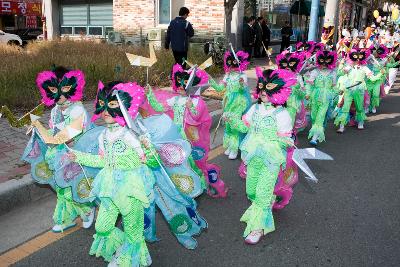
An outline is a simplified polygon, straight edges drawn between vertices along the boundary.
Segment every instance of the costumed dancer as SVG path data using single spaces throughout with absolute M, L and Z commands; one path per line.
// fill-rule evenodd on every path
M 236 117 L 238 120 L 247 111 L 251 104 L 251 98 L 248 86 L 247 85 L 247 76 L 244 72 L 247 68 L 249 64 L 248 58 L 249 56 L 246 52 L 240 51 L 236 53 L 233 51 L 227 51 L 224 56 L 224 65 L 225 75 L 221 84 L 217 84 L 212 78 L 210 81 L 211 86 L 217 91 L 225 91 L 225 95 L 223 101 L 223 118 L 231 117 Z M 232 126 L 230 122 L 226 120 L 225 125 L 225 130 L 223 140 L 223 147 L 226 149 L 225 152 L 229 159 L 236 159 L 238 154 L 239 144 L 243 136 L 236 128 Z
M 100 135 L 98 139 L 99 151 L 98 155 L 94 155 L 75 151 L 69 153 L 69 158 L 83 165 L 98 168 L 102 168 L 94 180 L 91 195 L 97 197 L 101 202 L 95 227 L 96 231 L 90 250 L 90 255 L 102 256 L 106 261 L 111 262 L 109 266 L 151 266 L 151 258 L 146 245 L 144 235 L 144 208 L 149 207 L 151 201 L 150 197 L 155 177 L 146 165 L 148 161 L 155 160 L 146 146 L 141 144 L 138 137 L 128 128 L 115 93 L 119 94 L 121 101 L 129 114 L 133 119 L 137 115 L 139 106 L 144 100 L 144 89 L 135 83 L 112 82 L 105 86 L 100 82 L 95 103 L 95 113 L 91 120 L 102 118 L 106 124 L 106 128 Z M 119 214 L 122 214 L 123 231 L 115 226 Z
M 309 132 L 308 138 L 311 139 L 309 144 L 315 145 L 319 142 L 325 141 L 324 126 L 328 109 L 332 103 L 336 95 L 335 89 L 336 81 L 336 65 L 337 55 L 335 51 L 328 51 L 321 51 L 316 54 L 316 61 L 317 69 L 312 70 L 307 80 L 307 85 L 306 83 L 307 93 L 306 99 L 309 99 L 312 126 Z
M 274 189 L 278 176 L 281 167 L 284 167 L 286 158 L 285 151 L 288 147 L 293 145 L 292 134 L 292 122 L 289 113 L 282 105 L 284 105 L 291 93 L 291 86 L 295 84 L 297 80 L 295 74 L 286 70 L 263 70 L 256 68 L 258 83 L 256 90 L 258 98 L 258 103 L 253 105 L 240 121 L 234 117 L 227 119 L 240 131 L 247 134 L 240 146 L 242 159 L 247 166 L 246 189 L 246 193 L 248 198 L 252 203 L 241 218 L 241 222 L 246 222 L 247 226 L 244 232 L 245 242 L 249 244 L 257 244 L 263 235 L 275 230 L 272 212 L 272 206 L 275 200 Z
M 368 58 L 370 54 L 370 49 L 364 49 L 354 48 L 348 53 L 347 62 L 349 65 L 342 67 L 344 74 L 340 79 L 340 83 L 338 84 L 338 88 L 344 95 L 344 103 L 334 122 L 336 126 L 339 126 L 338 133 L 343 133 L 345 129 L 345 125 L 349 122 L 349 113 L 352 102 L 354 101 L 356 112 L 355 120 L 357 123 L 360 130 L 364 129 L 364 122 L 366 118 L 364 107 L 364 94 L 367 89 L 366 84 L 366 79 L 375 80 L 380 79 L 381 73 L 376 76 L 374 76 L 371 70 L 366 66 Z
M 38 74 L 36 81 L 38 87 L 42 98 L 42 103 L 49 107 L 55 105 L 52 109 L 49 122 L 50 129 L 45 128 L 38 120 L 32 120 L 33 132 L 33 136 L 37 134 L 40 138 L 36 141 L 28 143 L 27 148 L 24 153 L 23 159 L 31 163 L 33 179 L 42 184 L 49 184 L 55 191 L 57 195 L 57 202 L 53 217 L 54 223 L 52 230 L 54 232 L 61 232 L 76 225 L 75 219 L 79 216 L 82 218 L 84 228 L 89 228 L 94 221 L 95 211 L 94 204 L 89 202 L 83 203 L 76 202 L 73 198 L 75 188 L 71 188 L 70 184 L 64 185 L 66 181 L 71 180 L 72 176 L 70 178 L 71 171 L 65 166 L 58 167 L 58 163 L 66 156 L 67 151 L 66 144 L 72 146 L 87 129 L 90 123 L 87 113 L 81 101 L 85 84 L 85 80 L 83 72 L 79 70 L 69 70 L 60 66 L 51 71 L 44 71 Z M 46 155 L 39 156 L 42 152 Z
M 382 44 L 377 47 L 374 45 L 370 47 L 371 53 L 371 57 L 375 57 L 375 60 L 371 60 L 367 66 L 373 72 L 374 76 L 378 75 L 381 77 L 378 79 L 367 79 L 366 84 L 370 100 L 370 106 L 365 108 L 365 113 L 371 113 L 375 114 L 380 104 L 380 100 L 381 86 L 383 86 L 386 80 L 386 67 L 392 67 L 386 65 L 388 59 L 389 49 L 384 45 Z
M 199 95 L 191 94 L 186 91 L 187 87 L 200 86 L 208 83 L 208 75 L 205 71 L 196 69 L 192 80 L 192 84 L 188 86 L 189 79 L 193 70 L 185 71 L 180 64 L 175 64 L 173 68 L 172 79 L 172 87 L 176 95 L 168 95 L 164 101 L 159 101 L 150 87 L 147 91 L 147 98 L 151 107 L 157 112 L 167 112 L 172 111 L 172 115 L 174 122 L 179 129 L 183 138 L 191 142 L 192 146 L 192 155 L 189 156 L 189 161 L 193 170 L 200 176 L 203 188 L 208 190 L 208 194 L 215 197 L 225 197 L 227 192 L 224 182 L 220 178 L 220 168 L 215 164 L 209 164 L 207 161 L 210 148 L 210 130 L 212 121 L 205 102 Z

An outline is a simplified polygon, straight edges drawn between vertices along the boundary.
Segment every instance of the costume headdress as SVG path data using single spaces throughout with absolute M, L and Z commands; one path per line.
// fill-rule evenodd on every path
M 116 90 L 118 91 L 120 98 L 128 112 L 131 117 L 135 118 L 138 112 L 139 107 L 143 102 L 145 98 L 145 92 L 144 88 L 140 86 L 136 83 L 128 82 L 130 83 L 114 82 L 109 83 L 106 87 L 101 81 L 99 81 L 97 94 L 95 102 L 95 109 L 92 121 L 96 120 L 100 117 L 102 112 L 107 111 L 116 121 L 116 122 L 122 126 L 126 126 L 126 123 L 120 108 L 118 103 L 117 96 L 112 94 Z
M 84 73 L 79 70 L 69 70 L 63 67 L 57 67 L 52 71 L 44 71 L 38 74 L 36 80 L 36 84 L 39 89 L 40 93 L 42 97 L 42 101 L 46 106 L 50 106 L 58 102 L 61 96 L 63 96 L 68 100 L 72 102 L 81 101 L 83 94 L 83 90 L 85 86 L 85 82 Z
M 372 52 L 376 51 L 377 57 L 382 59 L 387 57 L 388 53 L 389 55 L 389 50 L 385 45 L 381 44 L 382 45 L 376 46 L 374 45 L 370 46 L 371 53 L 374 53 Z
M 234 55 L 231 51 L 226 51 L 224 55 L 224 68 L 225 72 L 228 72 L 232 70 L 237 71 L 245 71 L 250 63 L 248 60 L 249 54 L 243 51 L 240 51 L 236 52 L 236 58 Z M 239 60 L 239 62 L 236 61 Z
M 370 49 L 366 49 L 354 48 L 350 50 L 350 51 L 347 58 L 349 63 L 354 63 L 358 62 L 359 64 L 364 65 L 367 63 L 367 60 L 370 55 L 371 51 Z
M 256 91 L 256 96 L 259 98 L 262 91 L 266 92 L 269 102 L 275 105 L 283 105 L 287 100 L 291 93 L 291 86 L 297 82 L 297 77 L 293 72 L 286 70 L 281 69 L 275 70 L 268 69 L 263 71 L 260 67 L 256 67 L 256 73 L 258 80 Z
M 313 53 L 313 52 L 315 48 L 316 42 L 312 41 L 307 41 L 309 42 L 298 42 L 296 45 L 296 49 L 299 50 L 303 50 L 304 52 Z
M 301 53 L 296 52 L 292 53 L 283 53 L 279 54 L 276 58 L 276 65 L 277 63 L 279 69 L 285 69 L 290 70 L 296 73 L 300 71 L 304 63 L 304 55 Z
M 325 50 L 317 52 L 316 57 L 316 64 L 319 68 L 323 67 L 327 67 L 329 69 L 334 69 L 336 66 L 337 59 L 337 55 L 336 51 L 330 51 Z
M 182 66 L 180 64 L 176 64 L 173 66 L 172 77 L 172 87 L 174 91 L 179 91 L 177 90 L 181 87 L 186 88 L 186 86 L 190 77 L 192 70 L 184 70 Z M 206 84 L 208 81 L 208 77 L 207 73 L 203 70 L 199 69 L 196 69 L 196 71 L 194 79 L 192 85 L 193 86 Z

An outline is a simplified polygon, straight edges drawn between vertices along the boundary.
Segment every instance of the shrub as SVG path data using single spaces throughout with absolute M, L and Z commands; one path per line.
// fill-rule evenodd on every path
M 106 43 L 96 43 L 92 41 L 85 41 L 59 40 L 57 41 L 39 42 L 31 43 L 24 49 L 4 45 L 0 47 L 0 55 L 3 63 L 0 72 L 0 106 L 7 105 L 12 109 L 29 109 L 39 104 L 40 96 L 35 84 L 35 79 L 38 72 L 51 69 L 52 65 L 62 65 L 74 69 L 81 69 L 86 76 L 85 100 L 91 100 L 95 97 L 98 81 L 108 82 L 112 80 L 135 81 L 144 86 L 146 81 L 146 69 L 141 67 L 132 67 L 125 56 L 126 52 L 149 57 L 148 47 L 122 46 L 110 45 Z M 149 82 L 151 86 L 164 87 L 170 86 L 169 76 L 174 59 L 170 51 L 161 50 L 155 52 L 159 61 L 150 69 Z M 189 58 L 192 63 L 200 64 L 207 58 L 200 48 L 189 50 Z M 223 70 L 215 65 L 206 70 L 213 76 L 221 74 Z

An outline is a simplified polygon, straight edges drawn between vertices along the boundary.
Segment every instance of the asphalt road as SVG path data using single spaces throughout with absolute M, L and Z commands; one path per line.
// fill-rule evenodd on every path
M 224 179 L 230 190 L 227 199 L 212 199 L 205 195 L 198 199 L 199 211 L 208 221 L 209 229 L 198 237 L 199 246 L 192 252 L 181 247 L 170 232 L 164 220 L 159 216 L 157 221 L 159 242 L 148 246 L 155 266 L 326 266 L 400 266 L 400 182 L 399 152 L 400 148 L 400 94 L 398 90 L 384 99 L 378 114 L 369 116 L 371 121 L 367 123 L 364 132 L 349 128 L 343 135 L 337 135 L 331 123 L 325 132 L 327 141 L 319 146 L 321 150 L 331 155 L 335 161 L 309 161 L 310 166 L 320 180 L 317 184 L 309 183 L 302 178 L 295 189 L 294 197 L 285 209 L 274 213 L 276 226 L 276 231 L 268 235 L 256 246 L 245 245 L 242 236 L 244 225 L 238 220 L 249 205 L 245 195 L 244 183 L 237 174 L 239 160 L 229 161 L 222 155 L 213 160 L 222 166 Z M 94 229 L 80 230 L 69 235 L 17 263 L 15 266 L 105 266 L 102 260 L 88 255 Z M 301 147 L 307 147 L 305 132 L 300 137 Z

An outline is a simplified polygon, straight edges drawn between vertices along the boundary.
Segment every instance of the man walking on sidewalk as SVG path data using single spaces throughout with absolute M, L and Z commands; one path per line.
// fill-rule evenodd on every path
M 167 33 L 165 44 L 165 49 L 169 50 L 170 44 L 175 60 L 175 62 L 182 65 L 183 67 L 187 67 L 183 59 L 187 59 L 187 55 L 189 46 L 189 38 L 194 37 L 194 31 L 191 23 L 186 20 L 190 12 L 188 8 L 182 7 L 179 12 L 179 16 L 170 22 Z
M 249 54 L 249 56 L 248 60 L 250 60 L 252 55 L 252 51 L 254 46 L 255 40 L 255 33 L 253 27 L 253 26 L 255 22 L 255 17 L 253 16 L 247 19 L 246 17 L 245 25 L 244 23 L 243 27 L 242 44 L 243 50 Z

